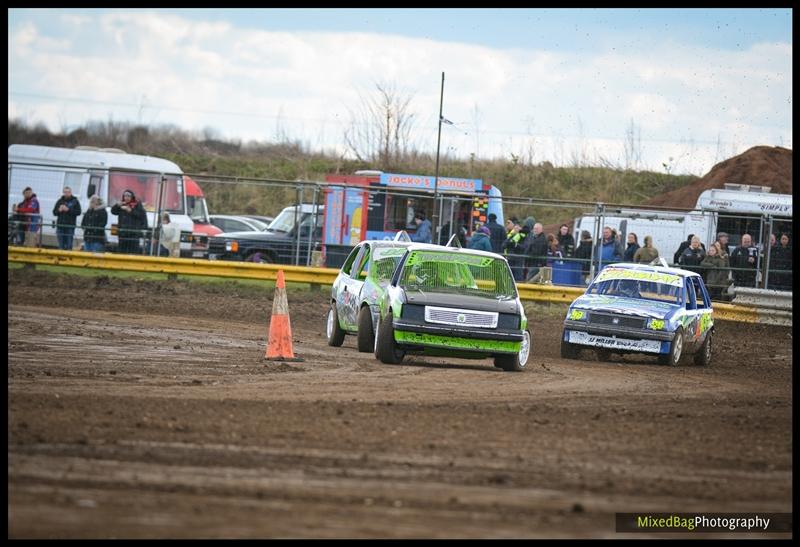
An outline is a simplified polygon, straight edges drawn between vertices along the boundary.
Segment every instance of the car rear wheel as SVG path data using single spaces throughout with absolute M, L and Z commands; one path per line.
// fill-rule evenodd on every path
M 520 351 L 516 354 L 508 354 L 496 355 L 494 359 L 494 366 L 508 372 L 517 372 L 525 370 L 529 358 L 532 345 L 530 332 L 526 329 L 523 333 L 523 339 L 520 346 Z
M 683 329 L 679 326 L 670 344 L 670 350 L 668 353 L 659 355 L 659 364 L 673 366 L 677 366 L 680 362 L 683 352 Z
M 338 347 L 342 345 L 345 337 L 345 331 L 340 327 L 335 303 L 331 303 L 327 317 L 326 332 L 328 339 L 328 345 Z
M 708 366 L 711 364 L 712 348 L 712 337 L 713 331 L 711 331 L 707 334 L 706 339 L 701 347 L 694 357 L 694 361 L 695 365 L 702 366 Z
M 363 306 L 359 312 L 358 317 L 358 326 L 357 343 L 358 351 L 366 353 L 373 351 L 375 342 L 375 335 L 373 330 L 372 315 L 369 306 Z
M 375 352 L 376 357 L 383 363 L 388 364 L 399 364 L 403 359 L 405 355 L 405 351 L 398 348 L 394 336 L 394 332 L 391 311 L 384 321 L 378 320 L 378 326 L 376 335 Z

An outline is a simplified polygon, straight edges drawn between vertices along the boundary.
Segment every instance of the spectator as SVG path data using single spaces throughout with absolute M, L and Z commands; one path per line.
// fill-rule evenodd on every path
M 563 247 L 559 243 L 558 238 L 553 234 L 548 234 L 547 237 L 546 262 L 546 267 L 552 267 L 555 260 L 563 259 L 564 255 Z
M 623 258 L 624 262 L 634 262 L 634 258 L 635 254 L 639 249 L 638 238 L 637 234 L 630 232 L 627 237 L 627 246 L 624 253 Z
M 690 246 L 692 238 L 694 237 L 694 234 L 689 234 L 686 241 L 681 242 L 678 249 L 675 253 L 673 259 L 673 264 L 679 265 L 680 257 L 686 249 Z
M 770 245 L 771 249 L 775 249 L 777 242 L 776 236 L 774 233 L 770 233 Z
M 430 221 L 425 218 L 424 212 L 418 211 L 415 215 L 415 222 L 417 226 L 417 229 L 415 233 L 410 235 L 410 239 L 414 242 L 427 243 L 432 243 L 432 238 L 431 225 Z
M 573 256 L 575 249 L 575 241 L 573 236 L 569 231 L 569 226 L 566 224 L 562 224 L 559 229 L 558 240 L 563 250 L 565 256 L 569 257 Z
M 588 276 L 590 275 L 591 259 L 593 239 L 589 231 L 587 230 L 582 230 L 580 237 L 580 242 L 575 252 L 575 258 L 580 259 L 582 272 L 584 277 L 584 282 L 588 284 Z
M 756 277 L 756 269 L 758 252 L 758 248 L 752 244 L 752 237 L 748 234 L 743 234 L 740 246 L 736 247 L 730 256 L 730 264 L 735 285 L 742 287 L 755 287 Z
M 644 237 L 644 246 L 637 249 L 635 253 L 634 252 L 633 262 L 648 264 L 654 260 L 659 256 L 658 250 L 652 245 L 652 236 L 648 235 Z
M 708 252 L 701 263 L 710 297 L 714 300 L 721 300 L 725 291 L 730 284 L 729 256 L 726 253 L 723 257 L 720 245 L 716 242 L 708 248 Z
M 63 194 L 55 204 L 53 210 L 53 214 L 56 218 L 56 230 L 58 245 L 61 250 L 72 250 L 73 246 L 74 231 L 77 223 L 76 219 L 82 212 L 79 200 L 73 195 L 70 187 L 65 186 L 63 190 Z
M 23 201 L 14 205 L 13 211 L 20 220 L 20 228 L 24 233 L 23 244 L 27 247 L 37 247 L 39 244 L 39 231 L 41 223 L 40 206 L 36 195 L 29 186 L 23 190 Z
M 469 243 L 468 248 L 473 249 L 481 250 L 489 252 L 493 252 L 493 249 L 491 241 L 491 232 L 489 228 L 482 226 L 474 233 Z
M 529 233 L 533 232 L 534 225 L 536 224 L 535 218 L 533 216 L 530 216 L 526 217 L 523 224 L 522 223 L 522 227 L 527 227 Z
M 88 252 L 105 252 L 106 236 L 105 228 L 107 224 L 108 216 L 102 199 L 97 195 L 90 197 L 89 208 L 84 214 L 81 222 L 81 226 L 83 230 L 84 250 Z
M 545 265 L 548 245 L 547 238 L 543 232 L 543 227 L 541 223 L 534 223 L 533 228 L 533 233 L 529 241 L 525 246 L 524 252 L 527 257 L 527 263 L 528 269 L 526 278 L 534 277 L 540 268 Z
M 688 270 L 699 274 L 701 271 L 699 267 L 706 254 L 704 250 L 701 246 L 699 237 L 693 235 L 689 246 L 683 252 L 679 258 L 679 264 Z
M 518 224 L 514 224 L 505 241 L 503 247 L 503 252 L 507 259 L 515 280 L 520 281 L 524 280 L 524 260 L 522 242 L 525 236 L 522 232 L 522 227 Z
M 772 248 L 770 256 L 769 273 L 767 288 L 777 290 L 792 290 L 792 249 L 790 242 L 789 235 L 785 233 L 780 235 L 780 243 Z
M 602 270 L 603 266 L 613 262 L 617 262 L 621 260 L 623 255 L 623 250 L 620 241 L 615 237 L 615 233 L 609 226 L 603 227 L 603 235 L 602 240 L 598 243 L 598 247 L 595 258 L 599 258 L 598 272 Z
M 140 238 L 144 237 L 147 229 L 147 218 L 145 210 L 141 202 L 137 200 L 134 194 L 131 190 L 124 190 L 122 197 L 122 201 L 115 204 L 111 209 L 111 213 L 118 216 L 118 224 L 119 252 L 131 254 L 141 254 Z
M 731 252 L 729 244 L 729 235 L 724 232 L 719 232 L 717 235 L 716 243 L 719 243 L 718 250 L 720 252 L 720 256 L 724 255 L 729 256 Z
M 171 222 L 169 213 L 163 211 L 162 216 L 162 222 L 160 232 L 160 242 L 159 255 L 175 258 L 180 258 L 180 228 L 175 224 Z
M 497 253 L 501 253 L 504 240 L 505 240 L 506 234 L 502 226 L 498 223 L 496 214 L 490 213 L 488 216 L 488 221 L 486 226 L 490 231 L 490 239 L 493 252 Z

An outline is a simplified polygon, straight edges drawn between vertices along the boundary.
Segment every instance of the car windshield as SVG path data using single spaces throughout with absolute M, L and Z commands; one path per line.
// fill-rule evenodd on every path
M 374 249 L 373 260 L 373 266 L 370 272 L 376 281 L 383 282 L 390 280 L 395 270 L 406 250 L 406 247 L 378 247 Z
M 681 306 L 683 299 L 683 278 L 679 275 L 661 272 L 608 267 L 601 272 L 587 290 L 585 294 L 613 296 L 658 301 Z
M 295 225 L 295 211 L 291 209 L 285 209 L 268 225 L 269 230 L 274 231 L 287 233 L 291 232 Z M 305 212 L 298 215 L 300 221 L 302 226 L 309 226 L 313 225 L 313 219 L 311 213 Z M 318 218 L 317 224 L 318 226 L 322 225 Z
M 405 262 L 398 285 L 406 289 L 427 292 L 443 292 L 464 294 L 502 299 L 516 298 L 516 287 L 506 262 L 502 259 L 460 252 L 430 251 L 411 251 Z

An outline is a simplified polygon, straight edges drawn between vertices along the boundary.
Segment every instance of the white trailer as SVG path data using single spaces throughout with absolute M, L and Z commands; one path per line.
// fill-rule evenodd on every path
M 120 200 L 124 190 L 131 189 L 147 211 L 148 228 L 158 227 L 157 210 L 169 212 L 171 221 L 180 227 L 182 254 L 190 251 L 193 222 L 187 213 L 187 206 L 181 168 L 171 161 L 154 157 L 129 154 L 117 149 L 100 149 L 91 147 L 65 148 L 15 144 L 8 147 L 8 213 L 12 214 L 13 204 L 21 202 L 23 189 L 30 186 L 39 200 L 42 222 L 42 246 L 56 246 L 55 217 L 52 209 L 67 185 L 79 200 L 83 213 L 88 209 L 90 196 L 97 194 L 102 198 L 108 212 L 107 232 L 109 247 L 116 247 L 117 216 L 110 214 L 110 208 Z M 82 230 L 78 228 L 75 233 L 75 246 L 83 242 Z M 76 220 L 80 227 L 82 215 Z

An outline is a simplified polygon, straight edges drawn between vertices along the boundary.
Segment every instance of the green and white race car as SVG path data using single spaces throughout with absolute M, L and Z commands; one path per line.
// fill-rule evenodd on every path
M 338 347 L 342 345 L 346 334 L 356 334 L 358 350 L 362 352 L 371 352 L 374 348 L 374 327 L 378 318 L 378 301 L 384 293 L 394 271 L 411 242 L 404 230 L 393 241 L 385 240 L 364 241 L 355 247 L 347 257 L 332 287 L 326 330 L 329 345 Z
M 407 353 L 423 353 L 427 355 L 466 358 L 493 358 L 495 366 L 507 371 L 522 371 L 526 366 L 531 348 L 531 338 L 526 318 L 509 265 L 503 256 L 490 252 L 423 244 L 412 244 L 406 248 L 398 265 L 378 301 L 379 315 L 375 330 L 374 354 L 382 363 L 399 364 Z

